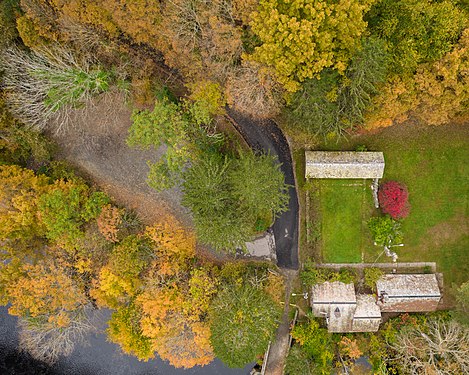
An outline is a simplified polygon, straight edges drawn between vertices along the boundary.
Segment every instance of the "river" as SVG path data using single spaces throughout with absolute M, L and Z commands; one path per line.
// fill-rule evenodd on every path
M 9 315 L 6 307 L 0 307 L 0 375 L 7 375 L 142 375 L 248 375 L 254 364 L 247 365 L 244 369 L 231 369 L 224 366 L 222 362 L 217 359 L 207 366 L 188 369 L 177 369 L 158 358 L 145 362 L 140 362 L 136 358 L 123 354 L 118 346 L 106 341 L 106 336 L 102 333 L 88 335 L 86 344 L 77 346 L 74 351 L 69 357 L 63 358 L 56 364 L 50 367 L 40 362 L 36 361 L 26 354 L 18 352 L 18 332 L 16 326 L 17 318 Z M 104 321 L 108 317 L 110 312 L 108 311 L 103 314 Z

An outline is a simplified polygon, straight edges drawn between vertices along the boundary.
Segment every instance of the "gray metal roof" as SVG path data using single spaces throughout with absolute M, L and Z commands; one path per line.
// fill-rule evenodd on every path
M 347 303 L 352 304 L 356 304 L 356 298 L 355 291 L 353 283 L 346 284 L 338 281 L 333 282 L 326 282 L 319 284 L 317 284 L 312 287 L 311 302 L 313 304 L 329 303 L 342 304 Z
M 378 295 L 378 304 L 383 312 L 414 312 L 435 311 L 441 298 L 440 290 L 437 278 L 435 274 L 388 274 L 381 277 L 376 284 Z
M 352 326 L 351 330 L 354 332 L 374 332 L 378 331 L 381 321 L 381 311 L 377 304 L 374 295 L 357 295 L 357 305 L 352 322 Z
M 383 177 L 385 163 L 383 152 L 346 152 L 324 151 L 305 151 L 305 157 L 306 161 L 305 174 L 305 178 L 325 178 L 348 179 L 374 179 Z

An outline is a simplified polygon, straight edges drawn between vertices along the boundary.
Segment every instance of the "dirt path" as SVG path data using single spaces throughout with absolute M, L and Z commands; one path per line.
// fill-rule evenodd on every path
M 288 353 L 290 340 L 289 336 L 290 332 L 290 299 L 293 281 L 298 277 L 298 271 L 284 269 L 282 271 L 286 277 L 285 292 L 285 305 L 281 321 L 274 340 L 271 345 L 265 369 L 265 375 L 283 375 L 286 357 Z
M 155 161 L 164 152 L 164 148 L 144 150 L 132 149 L 126 145 L 127 132 L 131 124 L 131 111 L 126 104 L 123 96 L 117 93 L 108 95 L 93 103 L 87 111 L 76 116 L 74 120 L 74 126 L 61 133 L 52 135 L 59 146 L 60 151 L 58 156 L 70 162 L 87 175 L 120 204 L 132 208 L 137 211 L 145 223 L 150 224 L 169 214 L 174 215 L 186 225 L 191 226 L 192 222 L 189 212 L 180 205 L 181 193 L 178 189 L 173 189 L 159 193 L 148 186 L 146 180 L 149 169 L 146 161 Z

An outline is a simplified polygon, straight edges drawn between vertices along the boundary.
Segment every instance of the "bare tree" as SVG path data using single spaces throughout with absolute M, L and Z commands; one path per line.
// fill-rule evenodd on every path
M 396 351 L 398 355 L 393 359 L 402 366 L 403 370 L 410 374 L 440 375 L 469 374 L 469 330 L 454 321 L 445 321 L 438 319 L 431 319 L 424 326 L 410 327 L 400 331 L 397 335 L 395 342 L 391 343 L 390 347 Z
M 18 324 L 20 331 L 19 339 L 20 349 L 29 353 L 32 357 L 50 364 L 54 363 L 58 360 L 59 356 L 67 356 L 71 354 L 77 344 L 84 343 L 86 334 L 95 331 L 95 326 L 93 316 L 97 313 L 93 311 L 91 305 L 78 311 L 66 327 L 60 327 L 54 323 L 49 322 L 48 320 L 42 321 L 36 318 L 20 318 Z
M 228 79 L 227 84 L 227 99 L 229 104 L 241 112 L 251 115 L 258 118 L 267 118 L 275 116 L 280 112 L 282 97 L 282 89 L 270 71 L 253 62 L 245 62 L 242 66 L 235 71 Z
M 77 57 L 72 51 L 61 45 L 53 45 L 51 46 L 42 46 L 30 52 L 13 46 L 4 51 L 0 59 L 4 69 L 3 85 L 7 95 L 7 101 L 13 114 L 27 125 L 42 130 L 54 124 L 58 132 L 70 124 L 70 118 L 73 113 L 84 110 L 90 102 L 92 97 L 108 90 L 111 78 L 109 73 L 94 66 L 95 61 L 89 56 Z

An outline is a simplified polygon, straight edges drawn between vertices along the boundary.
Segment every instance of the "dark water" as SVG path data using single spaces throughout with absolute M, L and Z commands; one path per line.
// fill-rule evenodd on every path
M 27 353 L 19 353 L 17 349 L 18 343 L 18 336 L 16 326 L 16 318 L 8 315 L 6 307 L 0 307 L 0 375 L 125 375 L 229 375 L 248 375 L 253 365 L 249 365 L 242 369 L 229 369 L 217 360 L 206 366 L 184 370 L 175 368 L 158 358 L 147 362 L 140 362 L 136 358 L 123 354 L 117 345 L 107 342 L 104 334 L 90 334 L 87 340 L 87 344 L 78 346 L 70 357 L 62 358 L 57 364 L 52 367 L 33 359 Z

